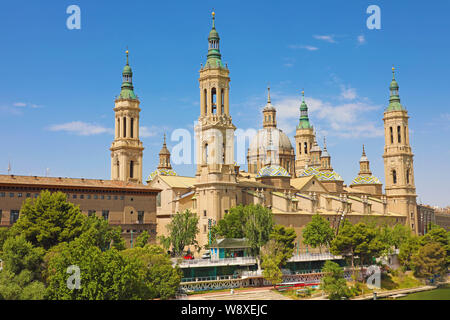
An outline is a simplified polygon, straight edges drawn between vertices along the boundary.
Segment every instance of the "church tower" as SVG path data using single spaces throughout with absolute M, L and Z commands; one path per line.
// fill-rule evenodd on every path
M 409 141 L 408 116 L 407 110 L 400 104 L 399 87 L 395 79 L 395 69 L 392 67 L 393 78 L 390 87 L 390 95 L 389 104 L 384 113 L 385 144 L 383 158 L 384 158 L 385 180 L 385 188 L 388 204 L 389 211 L 403 214 L 407 216 L 406 222 L 416 234 L 418 231 L 416 193 L 414 181 L 413 160 L 413 155 Z
M 116 98 L 114 111 L 115 113 L 115 138 L 110 148 L 111 154 L 111 180 L 117 180 L 129 182 L 142 183 L 142 171 L 143 145 L 139 138 L 139 114 L 141 109 L 139 107 L 140 102 L 134 92 L 132 81 L 132 71 L 128 59 L 128 49 L 126 52 L 126 65 L 123 70 L 122 74 L 123 78 L 120 95 Z
M 197 212 L 200 218 L 200 240 L 206 242 L 208 220 L 213 223 L 219 221 L 229 209 L 237 204 L 236 175 L 234 161 L 234 132 L 236 128 L 232 123 L 229 107 L 229 69 L 222 63 L 219 43 L 220 39 L 215 27 L 215 15 L 213 11 L 212 16 L 212 28 L 209 34 L 208 41 L 209 45 L 206 64 L 201 67 L 199 80 L 200 92 L 200 115 L 195 127 L 196 141 L 196 155 L 197 167 L 196 176 Z
M 276 128 L 277 125 L 276 120 L 276 109 L 272 106 L 271 102 L 270 93 L 270 87 L 268 87 L 268 100 L 266 105 L 263 110 L 263 128 Z
M 164 138 L 163 145 L 159 153 L 159 163 L 157 169 L 168 170 L 172 170 L 172 167 L 170 161 L 170 152 L 167 147 L 166 142 L 166 134 L 164 134 Z
M 302 91 L 302 102 L 300 108 L 300 118 L 299 123 L 296 129 L 295 141 L 296 147 L 296 157 L 295 166 L 296 174 L 310 164 L 311 160 L 311 156 L 310 152 L 313 147 L 315 136 L 313 129 L 313 127 L 310 123 L 308 115 L 308 108 L 305 102 L 304 97 L 304 91 Z

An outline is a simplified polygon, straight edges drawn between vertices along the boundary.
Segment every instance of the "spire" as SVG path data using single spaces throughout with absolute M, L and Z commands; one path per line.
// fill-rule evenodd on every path
M 300 108 L 300 118 L 299 122 L 298 129 L 303 129 L 312 128 L 312 127 L 309 121 L 308 112 L 308 108 L 304 99 L 304 90 L 302 90 L 302 102 Z
M 132 77 L 133 75 L 131 67 L 129 65 L 129 53 L 128 49 L 125 51 L 126 55 L 126 64 L 124 68 L 123 69 L 122 76 L 123 80 L 121 88 L 121 92 L 118 98 L 121 99 L 137 99 L 136 95 L 135 95 L 133 86 L 132 81 Z
M 219 46 L 220 38 L 218 32 L 216 31 L 215 24 L 215 13 L 213 10 L 212 15 L 212 27 L 208 37 L 208 42 L 209 44 L 208 49 L 207 60 L 205 64 L 205 68 L 211 67 L 212 68 L 225 68 L 221 60 L 220 48 Z
M 392 80 L 389 87 L 390 91 L 389 105 L 387 109 L 387 111 L 393 111 L 404 110 L 403 106 L 400 103 L 399 90 L 399 86 L 395 78 L 395 68 L 393 65 L 392 70 Z
M 367 157 L 365 151 L 365 147 L 363 143 L 362 148 L 362 155 L 360 161 L 361 162 L 367 162 L 369 161 Z
M 159 153 L 159 164 L 157 168 L 160 169 L 172 169 L 170 161 L 170 152 L 167 147 L 166 144 L 166 135 L 164 132 L 163 145 Z
M 270 92 L 270 84 L 268 87 L 268 99 L 267 103 L 270 104 L 271 103 Z
M 324 135 L 324 148 L 322 153 L 321 158 L 327 157 L 330 158 L 330 156 L 327 150 L 326 142 L 326 138 Z

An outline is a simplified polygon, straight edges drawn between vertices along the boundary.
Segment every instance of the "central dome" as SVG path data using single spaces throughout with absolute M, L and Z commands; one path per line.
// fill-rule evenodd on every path
M 282 151 L 286 151 L 290 152 L 293 148 L 289 138 L 283 131 L 277 128 L 270 127 L 268 128 L 260 129 L 257 134 L 253 138 L 250 144 L 249 151 L 249 155 L 255 155 L 265 153 L 266 150 Z

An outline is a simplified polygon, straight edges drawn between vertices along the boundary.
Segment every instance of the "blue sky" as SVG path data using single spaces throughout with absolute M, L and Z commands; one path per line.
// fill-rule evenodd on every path
M 409 1 L 190 1 L 16 1 L 3 2 L 0 14 L 1 51 L 0 103 L 1 139 L 0 173 L 5 175 L 10 161 L 13 174 L 44 175 L 48 167 L 51 176 L 101 178 L 110 178 L 110 147 L 112 139 L 114 97 L 120 93 L 121 71 L 125 62 L 124 50 L 129 47 L 135 90 L 141 101 L 141 137 L 144 144 L 144 177 L 156 168 L 163 133 L 179 128 L 191 129 L 199 114 L 198 69 L 206 59 L 208 34 L 211 24 L 210 12 L 214 6 L 216 13 L 216 26 L 221 38 L 221 53 L 230 70 L 231 81 L 230 106 L 234 124 L 241 129 L 260 128 L 262 121 L 261 110 L 266 100 L 266 86 L 270 83 L 273 103 L 278 109 L 278 125 L 294 141 L 294 129 L 299 117 L 300 91 L 304 88 L 312 122 L 317 130 L 320 145 L 325 135 L 334 168 L 349 184 L 358 171 L 361 145 L 365 144 L 373 173 L 384 181 L 382 153 L 384 144 L 382 115 L 388 101 L 392 64 L 396 66 L 401 98 L 410 115 L 410 134 L 414 155 L 415 179 L 419 202 L 443 206 L 450 204 L 450 171 L 448 159 L 450 155 L 449 64 L 450 49 L 448 33 L 450 3 L 446 1 L 413 2 Z M 374 4 L 381 8 L 381 30 L 370 30 L 366 27 L 367 7 Z M 68 30 L 66 8 L 74 3 L 81 8 L 81 30 Z M 193 166 L 175 165 L 178 174 L 193 175 Z M 168 141 L 169 148 L 177 143 Z

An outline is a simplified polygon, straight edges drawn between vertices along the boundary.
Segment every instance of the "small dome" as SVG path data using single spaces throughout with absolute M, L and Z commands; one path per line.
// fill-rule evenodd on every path
M 130 66 L 128 64 L 126 65 L 125 66 L 123 70 L 123 74 L 127 74 L 131 75 L 132 74 L 132 70 Z
M 213 28 L 210 32 L 208 38 L 209 39 L 220 39 L 219 36 L 219 35 L 215 28 Z
M 363 176 L 359 175 L 352 181 L 351 185 L 370 184 L 382 184 L 378 178 L 374 176 Z
M 148 176 L 147 181 L 152 181 L 157 175 L 164 176 L 177 176 L 176 172 L 174 170 L 170 169 L 157 169 L 154 171 Z
M 297 175 L 300 177 L 312 176 L 313 175 L 320 181 L 343 181 L 343 179 L 339 174 L 334 171 L 319 171 L 317 168 L 313 167 L 307 167 L 307 168 L 300 170 L 299 174 Z
M 256 178 L 265 177 L 290 177 L 290 174 L 282 167 L 278 165 L 269 165 L 260 169 L 256 177 Z

